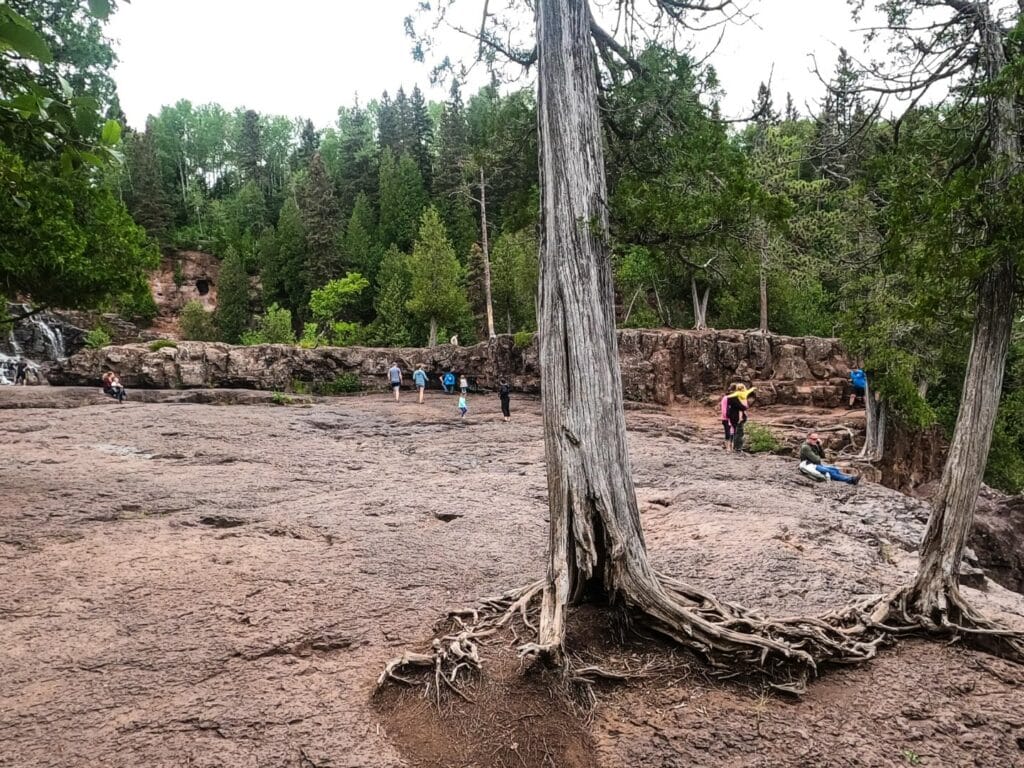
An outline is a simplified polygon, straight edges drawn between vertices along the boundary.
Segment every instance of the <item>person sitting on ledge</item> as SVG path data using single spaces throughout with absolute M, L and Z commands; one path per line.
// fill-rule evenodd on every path
M 814 478 L 823 480 L 828 478 L 853 485 L 857 485 L 860 481 L 860 477 L 845 474 L 835 466 L 825 463 L 825 453 L 817 433 L 810 433 L 799 449 L 800 471 Z
M 113 371 L 108 371 L 103 374 L 102 381 L 102 387 L 104 394 L 116 399 L 118 403 L 122 403 L 126 396 L 125 390 L 124 386 L 120 383 L 119 379 Z

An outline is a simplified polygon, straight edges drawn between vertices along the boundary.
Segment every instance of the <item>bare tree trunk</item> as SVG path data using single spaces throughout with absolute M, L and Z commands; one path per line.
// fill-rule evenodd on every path
M 759 278 L 760 306 L 759 329 L 761 333 L 766 334 L 769 332 L 768 321 L 767 267 L 768 257 L 767 237 L 765 233 L 762 233 L 760 253 Z
M 431 317 L 430 322 L 428 340 L 428 347 L 435 347 L 437 343 L 437 322 L 435 317 Z
M 918 383 L 917 390 L 918 395 L 922 400 L 926 399 L 929 387 L 929 383 L 927 379 L 921 378 Z
M 590 41 L 590 12 L 584 0 L 545 0 L 537 6 L 537 37 L 539 49 L 538 110 L 542 212 L 540 253 L 539 318 L 540 359 L 550 517 L 548 571 L 543 597 L 538 642 L 541 650 L 558 656 L 564 640 L 567 607 L 591 587 L 598 593 L 616 593 L 626 571 L 638 569 L 651 579 L 630 469 L 615 326 L 602 136 L 597 107 L 597 88 Z
M 1014 294 L 1015 270 L 1012 262 L 1007 261 L 992 268 L 983 276 L 979 294 L 971 347 L 957 422 L 937 494 L 934 501 L 922 545 L 918 575 L 911 590 L 911 602 L 921 614 L 934 619 L 947 616 L 953 607 L 953 621 L 958 620 L 959 606 L 949 606 L 947 598 L 956 598 L 960 560 L 973 522 L 974 510 L 987 460 L 998 407 L 1016 303 Z
M 488 223 L 486 205 L 486 187 L 484 171 L 481 167 L 479 177 L 482 244 L 482 252 L 487 328 L 489 338 L 495 338 L 494 317 L 492 299 L 491 272 L 489 254 Z
M 885 402 L 876 398 L 871 390 L 869 381 L 865 387 L 864 397 L 866 418 L 865 441 L 859 456 L 871 462 L 880 461 L 883 457 L 887 416 Z
M 695 277 L 691 277 L 691 289 L 694 312 L 694 329 L 701 330 L 706 328 L 706 303 L 709 290 L 705 291 L 704 302 L 701 302 L 696 282 Z

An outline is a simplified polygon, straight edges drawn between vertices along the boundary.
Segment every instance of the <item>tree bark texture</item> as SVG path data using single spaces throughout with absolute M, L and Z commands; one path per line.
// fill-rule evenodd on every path
M 768 304 L 767 281 L 768 251 L 768 242 L 767 233 L 762 232 L 760 253 L 759 276 L 759 296 L 760 300 L 759 329 L 761 333 L 767 334 L 769 329 L 768 326 Z
M 694 311 L 694 328 L 697 330 L 702 330 L 706 328 L 706 316 L 710 290 L 710 286 L 706 288 L 702 299 L 698 290 L 695 277 L 691 277 L 691 288 Z
M 979 292 L 970 353 L 956 426 L 921 548 L 919 571 L 911 592 L 911 601 L 923 615 L 944 615 L 948 612 L 947 595 L 956 589 L 960 563 L 967 537 L 972 525 L 975 507 L 988 455 L 999 402 L 1016 303 L 1014 292 L 1016 275 L 1013 264 L 1007 261 L 993 267 L 983 276 Z
M 628 570 L 641 569 L 650 575 L 630 468 L 617 348 L 602 137 L 597 105 L 597 86 L 590 37 L 590 10 L 585 0 L 543 0 L 537 6 L 537 37 L 539 50 L 538 103 L 539 152 L 542 207 L 538 320 L 550 520 L 547 584 L 544 590 L 538 641 L 541 647 L 558 653 L 563 645 L 567 605 L 581 598 L 593 579 L 597 588 L 614 595 Z
M 431 317 L 430 321 L 428 341 L 428 347 L 431 348 L 437 345 L 437 321 L 435 317 Z
M 871 462 L 880 461 L 884 455 L 884 443 L 887 417 L 885 404 L 884 400 L 878 399 L 874 396 L 869 379 L 865 388 L 864 399 L 866 419 L 865 440 L 860 456 Z
M 488 338 L 496 338 L 492 297 L 491 273 L 489 255 L 488 222 L 486 204 L 486 184 L 484 171 L 481 167 L 479 177 L 481 224 L 481 236 L 486 312 Z

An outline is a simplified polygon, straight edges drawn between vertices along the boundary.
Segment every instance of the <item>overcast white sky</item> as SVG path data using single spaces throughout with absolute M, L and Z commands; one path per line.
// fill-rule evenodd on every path
M 108 26 L 120 59 L 115 75 L 123 108 L 132 126 L 141 127 L 149 114 L 184 97 L 197 104 L 215 101 L 229 109 L 242 105 L 266 113 L 310 117 L 320 128 L 334 121 L 338 106 L 350 104 L 356 92 L 364 103 L 387 89 L 393 93 L 401 83 L 409 91 L 418 82 L 430 99 L 443 100 L 445 89 L 429 89 L 427 66 L 413 62 L 402 19 L 416 6 L 416 0 L 191 0 L 134 0 L 121 5 Z M 748 113 L 759 82 L 770 76 L 778 109 L 790 90 L 799 108 L 822 97 L 823 89 L 812 71 L 810 53 L 816 55 L 822 71 L 831 72 L 840 44 L 859 53 L 863 46 L 861 33 L 854 31 L 846 0 L 756 0 L 751 6 L 755 22 L 726 30 L 724 42 L 712 58 L 726 91 L 725 111 L 729 117 Z M 469 58 L 473 45 L 458 38 L 449 52 L 453 58 Z M 463 0 L 464 12 L 479 13 L 483 0 Z M 702 32 L 697 45 L 713 46 L 717 31 Z

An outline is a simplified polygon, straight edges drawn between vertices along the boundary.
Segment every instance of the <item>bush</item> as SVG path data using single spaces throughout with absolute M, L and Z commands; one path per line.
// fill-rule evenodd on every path
M 212 313 L 207 312 L 200 302 L 194 300 L 188 302 L 183 309 L 180 319 L 180 326 L 183 338 L 187 340 L 198 341 L 215 341 L 218 337 L 218 333 L 214 323 Z
M 266 313 L 258 318 L 256 330 L 248 330 L 242 333 L 241 341 L 244 345 L 267 344 L 295 344 L 295 336 L 292 326 L 292 317 L 290 311 L 274 303 L 269 308 Z
M 271 400 L 272 404 L 285 406 L 293 404 L 293 399 L 279 391 L 275 391 L 272 395 Z
M 752 453 L 776 453 L 782 450 L 783 446 L 770 430 L 757 424 L 750 424 L 748 423 L 745 428 L 746 442 L 746 448 Z
M 304 324 L 302 336 L 299 342 L 299 346 L 305 349 L 312 349 L 318 347 L 320 342 L 318 331 L 318 323 L 308 322 Z
M 86 347 L 90 349 L 97 349 L 108 346 L 112 343 L 111 335 L 102 326 L 98 326 L 87 333 L 84 342 Z
M 164 348 L 177 348 L 177 344 L 173 340 L 162 339 L 151 342 L 148 347 L 152 353 Z
M 362 385 L 357 374 L 347 371 L 331 381 L 315 381 L 309 382 L 296 379 L 291 381 L 291 390 L 297 394 L 336 395 L 355 393 L 362 391 Z
M 521 331 L 514 334 L 513 339 L 515 347 L 521 349 L 525 349 L 529 347 L 533 341 L 535 333 L 530 331 Z

